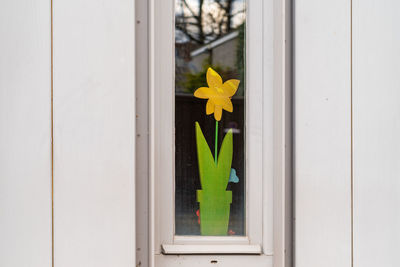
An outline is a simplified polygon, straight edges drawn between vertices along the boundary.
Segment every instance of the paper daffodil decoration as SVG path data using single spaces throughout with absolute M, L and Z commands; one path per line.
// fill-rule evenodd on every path
M 235 79 L 229 80 L 223 83 L 221 76 L 211 68 L 209 68 L 206 75 L 207 81 L 209 87 L 200 87 L 195 92 L 193 96 L 204 99 L 208 99 L 206 106 L 206 114 L 209 115 L 213 113 L 216 121 L 215 128 L 215 151 L 214 158 L 197 121 L 195 127 L 197 151 L 201 190 L 197 190 L 197 200 L 200 204 L 200 231 L 202 235 L 216 236 L 228 234 L 228 230 L 230 210 L 230 205 L 232 201 L 232 192 L 226 190 L 229 181 L 237 183 L 239 180 L 235 171 L 231 169 L 233 154 L 233 143 L 232 128 L 227 132 L 222 142 L 220 150 L 218 155 L 218 123 L 221 119 L 223 109 L 229 112 L 233 112 L 233 106 L 230 98 L 236 93 L 240 81 Z
M 215 120 L 220 121 L 222 116 L 222 109 L 223 109 L 229 112 L 233 112 L 233 106 L 231 101 L 231 97 L 235 94 L 239 85 L 240 81 L 235 79 L 228 80 L 223 83 L 221 76 L 215 71 L 211 68 L 208 68 L 206 76 L 208 85 L 208 87 L 201 87 L 196 90 L 194 94 L 195 97 L 204 99 L 208 99 L 206 106 L 206 114 L 209 115 L 213 113 Z

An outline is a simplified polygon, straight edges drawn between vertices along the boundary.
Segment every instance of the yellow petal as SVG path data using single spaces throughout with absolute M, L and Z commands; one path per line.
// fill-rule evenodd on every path
M 206 106 L 206 114 L 209 115 L 213 113 L 215 108 L 215 107 L 214 103 L 210 100 L 208 100 Z
M 213 88 L 217 87 L 221 87 L 222 85 L 222 79 L 220 75 L 215 71 L 211 68 L 208 68 L 206 76 L 207 80 L 208 86 Z
M 224 100 L 224 104 L 222 106 L 223 109 L 229 112 L 232 112 L 233 110 L 233 106 L 231 100 L 228 98 L 227 97 L 225 102 Z
M 236 92 L 240 82 L 241 81 L 236 79 L 232 79 L 227 81 L 223 84 L 223 90 L 226 95 L 230 97 L 234 95 Z
M 210 98 L 213 102 L 215 105 L 219 105 L 221 106 L 227 101 L 225 100 L 230 98 L 229 97 L 218 95 L 217 96 L 213 96 Z
M 205 99 L 207 99 L 214 95 L 215 95 L 215 90 L 213 90 L 207 87 L 200 87 L 194 92 L 194 96 L 198 98 Z
M 214 116 L 214 118 L 218 121 L 220 121 L 222 116 L 222 107 L 218 105 L 215 105 Z

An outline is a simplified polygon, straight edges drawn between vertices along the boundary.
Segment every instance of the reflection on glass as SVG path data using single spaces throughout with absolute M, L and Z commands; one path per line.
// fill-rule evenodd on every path
M 245 228 L 245 74 L 245 0 L 175 0 L 175 131 L 175 235 L 246 235 Z M 199 98 L 194 97 L 195 90 L 202 87 L 207 87 L 212 91 L 203 91 L 209 95 L 196 94 Z M 207 148 L 211 153 L 205 156 L 198 152 L 200 147 Z M 227 186 L 222 182 L 214 185 L 212 179 L 226 179 Z M 230 202 L 230 198 L 232 202 L 224 207 L 218 202 Z M 226 170 L 216 170 L 223 165 L 227 165 Z M 215 160 L 217 154 L 218 163 L 212 165 Z M 226 155 L 230 149 L 232 157 Z M 228 106 L 231 100 L 233 110 Z M 221 117 L 218 111 L 223 108 Z M 232 143 L 228 144 L 230 135 Z M 207 185 L 205 179 L 211 180 Z M 208 109 L 206 115 L 206 104 Z

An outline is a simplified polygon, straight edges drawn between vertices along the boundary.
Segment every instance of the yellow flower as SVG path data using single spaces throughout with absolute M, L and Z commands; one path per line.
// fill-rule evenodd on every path
M 227 81 L 223 83 L 221 76 L 215 71 L 211 68 L 208 68 L 206 76 L 208 85 L 210 87 L 201 87 L 196 90 L 194 94 L 195 97 L 203 99 L 208 99 L 206 106 L 206 114 L 209 115 L 214 113 L 214 118 L 218 121 L 220 121 L 222 116 L 222 109 L 223 109 L 229 112 L 233 112 L 233 106 L 231 100 L 231 98 L 236 92 L 240 82 L 239 80 L 233 79 Z

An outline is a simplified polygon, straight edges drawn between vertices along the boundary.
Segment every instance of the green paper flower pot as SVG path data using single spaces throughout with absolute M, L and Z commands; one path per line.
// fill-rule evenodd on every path
M 223 236 L 227 235 L 228 231 L 229 218 L 230 212 L 230 205 L 232 201 L 232 191 L 223 191 L 217 192 L 202 190 L 197 190 L 197 200 L 200 204 L 200 225 L 201 235 L 212 236 Z

